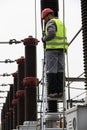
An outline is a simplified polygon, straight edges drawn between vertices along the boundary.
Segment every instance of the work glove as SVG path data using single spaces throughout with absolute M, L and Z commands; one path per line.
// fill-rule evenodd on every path
M 45 43 L 44 38 L 43 36 L 41 39 L 43 43 Z
M 41 39 L 43 43 L 44 49 L 46 45 L 46 43 L 44 40 L 44 37 L 41 38 Z

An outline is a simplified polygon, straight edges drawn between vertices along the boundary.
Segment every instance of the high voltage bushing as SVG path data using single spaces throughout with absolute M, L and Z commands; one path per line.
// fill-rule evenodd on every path
M 13 106 L 13 129 L 16 129 L 17 125 L 17 99 L 16 95 L 17 87 L 17 79 L 18 71 L 15 71 L 17 72 L 12 73 L 13 78 L 14 76 L 14 80 L 13 83 L 14 81 L 13 94 L 13 98 L 12 102 Z
M 6 119 L 5 115 L 6 111 L 5 109 L 6 105 L 6 101 L 3 106 L 3 108 L 1 112 L 1 122 L 2 130 L 5 130 L 6 126 Z
M 27 77 L 23 79 L 23 84 L 25 88 L 25 98 L 26 96 L 25 101 L 25 108 L 26 106 L 25 110 L 26 109 L 25 113 L 26 111 L 25 115 L 28 114 L 30 115 L 26 116 L 26 120 L 29 121 L 36 121 L 37 117 L 36 119 L 37 115 L 37 109 L 36 94 L 36 88 L 39 84 L 39 82 L 38 78 L 34 77 Z M 27 90 L 27 95 L 26 93 Z M 29 108 L 28 106 L 29 103 Z
M 39 41 L 35 38 L 34 38 L 31 36 L 29 36 L 29 37 L 23 40 L 23 44 L 25 45 L 25 75 L 26 77 L 31 76 L 37 77 L 36 76 L 36 45 L 37 45 Z
M 9 107 L 10 117 L 9 122 L 10 120 L 10 130 L 13 129 L 13 107 L 12 103 L 13 97 L 13 89 L 14 85 L 12 84 L 10 84 L 9 99 Z
M 31 86 L 35 87 L 39 85 L 39 83 L 40 83 L 38 78 L 34 77 L 27 77 L 23 79 L 23 84 L 24 86 L 33 87 Z
M 29 79 L 27 79 L 26 78 L 31 77 L 36 79 L 36 45 L 37 45 L 39 41 L 35 38 L 34 38 L 31 36 L 29 36 L 29 37 L 23 40 L 23 44 L 25 45 L 25 77 L 24 81 L 23 81 L 24 83 L 26 79 L 27 81 L 27 84 Z M 36 87 L 32 86 L 35 84 L 33 84 L 32 83 L 30 88 L 28 83 L 27 85 L 26 83 L 25 90 L 25 121 L 37 121 L 37 108 L 36 93 Z M 33 82 L 34 83 L 34 79 Z
M 13 110 L 13 129 L 16 129 L 17 125 L 17 99 L 16 98 L 12 100 Z
M 9 105 L 9 92 L 8 92 L 6 100 L 6 111 L 5 115 L 6 119 L 6 129 L 9 130 L 10 128 L 10 118 Z
M 57 18 L 58 16 L 59 6 L 58 1 L 59 0 L 41 0 L 41 11 L 45 8 L 50 8 L 54 10 L 54 14 Z
M 22 55 L 20 58 L 16 60 L 16 61 L 18 65 L 18 72 L 17 81 L 18 79 L 17 87 L 16 96 L 18 100 L 17 110 L 17 114 L 18 126 L 21 125 L 23 125 L 25 115 L 25 111 L 24 107 L 25 109 L 24 104 L 24 97 L 25 93 L 23 83 L 24 74 L 25 70 L 25 59 Z
M 25 59 L 22 55 L 20 58 L 16 60 L 16 62 L 18 65 L 18 70 L 17 81 L 18 79 L 17 86 L 17 90 L 24 90 L 23 84 L 22 80 L 23 81 L 25 70 Z
M 82 28 L 83 42 L 83 49 L 84 63 L 84 71 L 85 81 L 85 85 L 87 89 L 87 0 L 81 0 L 81 7 L 82 21 Z
M 24 99 L 25 91 L 26 90 L 17 90 L 16 95 L 18 97 L 23 97 Z
M 12 101 L 12 105 L 17 105 L 17 99 L 13 99 Z
M 10 90 L 7 95 L 6 102 L 6 110 L 4 111 L 6 111 L 5 115 L 6 119 L 6 128 L 4 129 L 9 130 L 13 129 L 12 128 L 12 114 L 13 114 L 11 110 L 12 109 L 8 109 L 11 107 L 11 99 L 10 101 L 12 92 L 11 90 L 12 86 L 11 85 Z
M 13 73 L 12 74 L 13 78 L 14 77 L 13 81 L 14 79 L 14 83 L 13 92 L 13 99 L 17 98 L 16 97 L 17 85 L 17 79 L 18 71 L 17 71 Z

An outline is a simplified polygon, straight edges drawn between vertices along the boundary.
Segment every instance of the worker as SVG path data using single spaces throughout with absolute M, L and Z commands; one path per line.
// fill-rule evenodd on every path
M 68 46 L 68 44 L 66 34 L 66 29 L 63 23 L 59 19 L 54 16 L 54 11 L 50 8 L 44 8 L 46 9 L 42 10 L 41 17 L 43 21 L 44 19 L 45 25 L 45 29 L 44 33 L 45 32 L 42 38 L 42 40 L 45 45 L 46 52 L 45 53 L 46 72 L 47 82 L 48 96 L 51 97 L 59 97 L 59 98 L 63 97 L 63 91 L 64 81 L 65 63 L 65 52 L 67 52 Z

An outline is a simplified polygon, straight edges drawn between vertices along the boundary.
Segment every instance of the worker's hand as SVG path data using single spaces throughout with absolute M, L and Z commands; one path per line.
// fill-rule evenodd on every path
M 45 42 L 43 36 L 41 39 L 44 44 Z
M 43 43 L 44 49 L 46 45 L 46 41 L 45 43 L 43 36 L 41 39 Z
M 44 30 L 42 33 L 42 36 L 45 36 L 46 35 Z

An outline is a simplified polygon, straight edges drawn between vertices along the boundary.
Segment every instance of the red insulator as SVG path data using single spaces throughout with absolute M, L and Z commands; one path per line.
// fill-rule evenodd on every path
M 23 63 L 25 59 L 22 55 L 21 58 L 20 58 L 16 60 L 17 64 Z
M 13 112 L 13 108 L 9 108 L 9 111 L 12 112 Z
M 10 114 L 10 112 L 7 112 L 6 115 L 9 116 Z
M 12 105 L 17 105 L 17 99 L 13 99 L 12 101 Z
M 34 38 L 31 36 L 29 36 L 29 37 L 23 40 L 22 40 L 24 45 L 37 45 L 39 41 L 35 38 Z
M 5 118 L 8 118 L 8 115 L 5 115 Z
M 17 76 L 18 72 L 17 70 L 16 72 L 12 73 L 12 76 L 15 77 Z
M 16 92 L 16 96 L 19 97 L 23 97 L 25 93 L 25 90 L 19 90 Z
M 26 86 L 31 86 L 29 87 L 34 86 L 38 86 L 39 85 L 39 81 L 38 78 L 34 77 L 27 77 L 23 79 L 23 85 Z
M 2 123 L 5 123 L 6 121 L 6 119 L 4 119 L 3 118 Z

